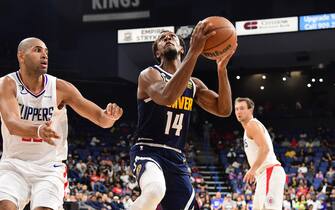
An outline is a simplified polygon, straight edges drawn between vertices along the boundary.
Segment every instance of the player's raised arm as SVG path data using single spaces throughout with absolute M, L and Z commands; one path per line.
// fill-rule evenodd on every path
M 47 122 L 43 124 L 34 124 L 21 119 L 20 115 L 20 111 L 18 103 L 16 99 L 16 86 L 14 80 L 13 80 L 7 76 L 0 80 L 0 110 L 2 119 L 8 129 L 9 133 L 13 135 L 24 137 L 35 138 L 43 138 L 46 142 L 50 144 L 54 144 L 53 141 L 48 141 L 52 138 L 60 138 L 57 134 L 51 127 L 51 123 Z
M 143 99 L 149 97 L 156 103 L 162 105 L 169 105 L 175 102 L 176 99 L 181 96 L 185 89 L 194 69 L 197 60 L 203 49 L 205 42 L 209 37 L 214 35 L 215 31 L 211 32 L 210 33 L 212 25 L 204 22 L 199 22 L 193 31 L 190 43 L 190 48 L 183 61 L 179 66 L 177 70 L 169 81 L 163 81 L 158 72 L 151 68 L 146 69 L 140 74 L 139 79 L 139 83 L 138 98 Z M 167 64 L 161 55 L 165 49 L 170 45 L 174 45 L 176 48 L 178 53 L 183 50 L 178 40 L 178 38 L 173 32 L 167 33 L 161 35 L 157 41 L 158 48 L 154 55 L 160 60 L 161 65 Z
M 215 115 L 222 117 L 227 117 L 231 115 L 232 109 L 231 89 L 230 84 L 228 78 L 227 69 L 226 67 L 231 57 L 235 53 L 236 45 L 226 56 L 218 60 L 217 59 L 218 82 L 219 84 L 218 93 L 207 88 L 207 86 L 200 80 L 196 78 L 192 78 L 195 83 L 197 87 L 197 90 L 195 98 L 196 103 L 201 107 L 207 111 Z
M 80 115 L 85 118 L 86 118 L 102 128 L 107 128 L 112 127 L 117 120 L 121 117 L 123 113 L 123 109 L 114 103 L 109 103 L 104 110 L 91 101 L 83 97 L 77 88 L 70 83 L 60 79 L 57 79 L 57 96 L 61 103 L 69 105 L 72 108 Z

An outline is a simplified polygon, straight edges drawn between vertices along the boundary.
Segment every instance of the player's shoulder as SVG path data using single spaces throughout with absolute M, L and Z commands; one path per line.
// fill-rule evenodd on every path
M 257 120 L 253 119 L 252 119 L 248 121 L 246 125 L 246 129 L 247 131 L 251 129 L 256 129 L 254 128 L 258 127 L 258 123 Z
M 140 75 L 152 74 L 157 73 L 158 73 L 157 69 L 152 66 L 150 66 L 146 68 L 141 71 Z
M 70 82 L 68 82 L 62 79 L 57 78 L 56 81 L 57 85 L 61 86 L 66 85 Z
M 2 87 L 12 87 L 16 86 L 16 83 L 14 79 L 9 75 L 6 75 L 0 78 L 0 84 L 4 86 Z
M 143 83 L 141 82 L 148 83 L 152 83 L 154 81 L 162 80 L 162 78 L 159 71 L 155 68 L 150 66 L 143 70 L 142 70 L 139 76 L 139 83 Z
M 69 89 L 69 88 L 73 88 L 74 87 L 71 83 L 67 81 L 62 79 L 56 78 L 56 86 L 57 90 L 64 91 L 65 89 L 65 91 Z
M 15 80 L 10 76 L 8 75 L 6 75 L 0 78 L 0 95 L 2 95 L 6 93 L 11 93 L 16 94 L 17 85 Z
M 249 127 L 258 126 L 258 122 L 255 118 L 251 118 L 253 119 L 249 120 L 248 124 L 247 122 L 247 127 Z
M 249 121 L 246 125 L 246 129 L 245 129 L 247 133 L 253 133 L 259 131 L 261 131 L 262 127 L 260 123 L 257 119 L 254 118 L 250 120 Z

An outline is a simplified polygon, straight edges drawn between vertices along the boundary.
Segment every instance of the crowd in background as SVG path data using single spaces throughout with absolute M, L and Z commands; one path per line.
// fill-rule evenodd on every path
M 81 209 L 127 209 L 140 193 L 137 182 L 129 167 L 129 149 L 134 143 L 135 123 L 120 123 L 111 129 L 97 129 L 80 122 L 74 122 L 79 124 L 81 136 L 77 133 L 76 128 L 70 127 L 69 152 L 67 163 L 69 184 L 65 201 L 69 203 L 76 202 Z M 284 210 L 295 209 L 301 210 L 306 209 L 330 209 L 335 203 L 335 190 L 334 186 L 335 172 L 335 131 L 321 127 L 312 132 L 298 132 L 294 133 L 276 132 L 270 128 L 269 130 L 274 142 L 275 151 L 288 176 L 287 184 L 284 197 Z M 220 209 L 215 207 L 222 205 L 226 209 L 252 209 L 252 195 L 255 189 L 254 185 L 245 184 L 242 180 L 245 173 L 249 167 L 243 150 L 242 135 L 239 131 L 229 132 L 220 132 L 210 127 L 210 136 L 211 144 L 219 156 L 231 190 L 217 193 L 213 197 L 208 193 L 207 185 L 197 167 L 196 160 L 197 150 L 190 140 L 185 149 L 192 175 L 191 179 L 196 190 L 196 200 L 201 210 Z

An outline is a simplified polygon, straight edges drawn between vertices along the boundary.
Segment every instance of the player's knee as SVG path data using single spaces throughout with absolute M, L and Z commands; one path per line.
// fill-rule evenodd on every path
M 145 192 L 149 198 L 150 197 L 153 201 L 153 202 L 157 202 L 159 203 L 163 198 L 165 194 L 166 190 L 166 186 L 161 184 L 160 182 L 155 182 L 148 184 L 145 188 Z
M 8 200 L 4 200 L 0 201 L 0 210 L 15 210 L 17 209 L 15 204 L 12 202 Z

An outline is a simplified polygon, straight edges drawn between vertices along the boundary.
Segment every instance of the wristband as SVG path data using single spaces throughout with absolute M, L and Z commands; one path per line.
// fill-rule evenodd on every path
M 40 138 L 41 140 L 40 131 L 40 130 L 43 125 L 44 124 L 42 124 L 38 126 L 37 133 L 38 138 Z

